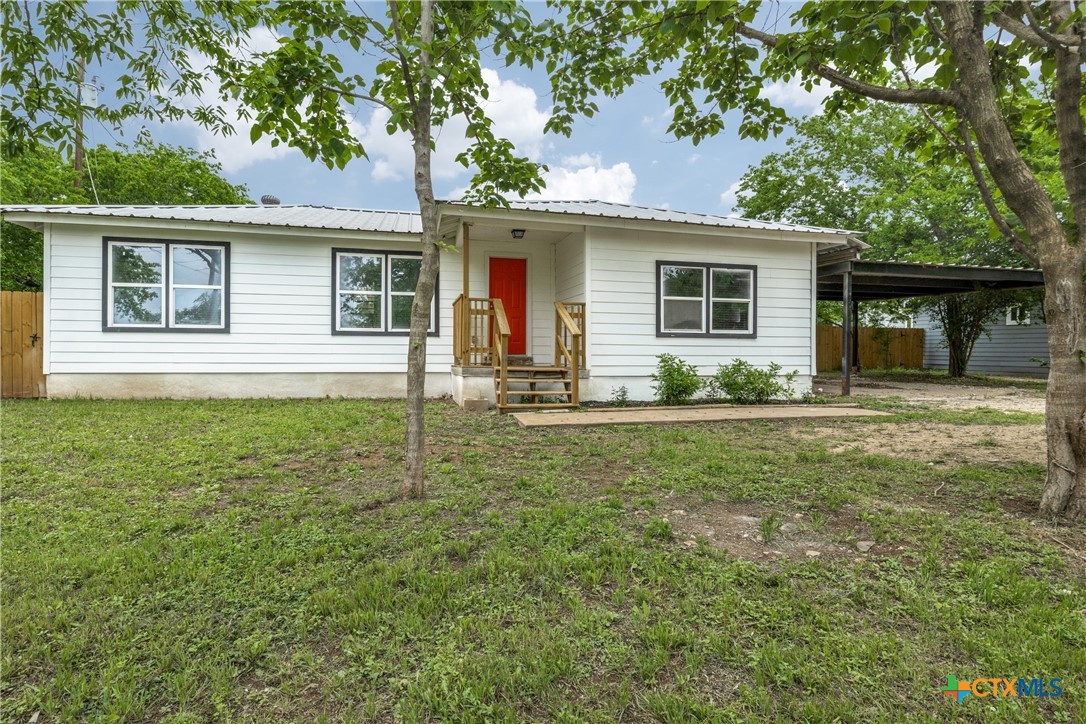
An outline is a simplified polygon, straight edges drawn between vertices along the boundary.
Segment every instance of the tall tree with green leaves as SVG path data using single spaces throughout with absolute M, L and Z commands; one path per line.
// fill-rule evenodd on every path
M 489 90 L 482 76 L 483 53 L 501 54 L 507 44 L 528 33 L 533 24 L 525 9 L 512 0 L 473 3 L 390 0 L 383 6 L 302 0 L 280 3 L 199 1 L 194 4 L 135 2 L 100 7 L 87 2 L 43 3 L 5 2 L 1 38 L 7 55 L 2 74 L 4 93 L 2 123 L 14 148 L 35 136 L 70 144 L 81 109 L 74 94 L 83 59 L 110 56 L 126 70 L 107 84 L 118 88 L 115 100 L 89 112 L 100 121 L 115 123 L 132 116 L 172 119 L 187 116 L 208 127 L 227 133 L 232 129 L 220 103 L 191 104 L 185 100 L 214 87 L 223 99 L 240 101 L 242 115 L 253 121 L 251 141 L 269 135 L 274 143 L 299 148 L 308 158 L 339 167 L 367 153 L 348 125 L 352 105 L 386 109 L 388 133 L 407 132 L 414 148 L 414 184 L 422 221 L 422 263 L 413 303 L 408 347 L 406 464 L 402 489 L 405 496 L 424 495 L 425 432 L 423 411 L 427 333 L 441 246 L 430 164 L 438 130 L 452 117 L 465 117 L 471 142 L 458 160 L 475 170 L 468 198 L 482 205 L 502 204 L 504 193 L 521 195 L 542 188 L 540 165 L 516 154 L 512 142 L 495 134 L 485 103 Z M 248 41 L 255 28 L 276 35 L 275 48 L 261 52 Z
M 70 163 L 55 147 L 37 143 L 4 160 L 0 167 L 0 204 L 155 204 L 172 205 L 252 203 L 246 187 L 232 184 L 222 177 L 222 168 L 211 153 L 155 142 L 144 133 L 130 146 L 109 147 L 102 145 L 86 150 L 82 186 L 74 186 L 77 176 Z M 0 225 L 0 288 L 7 290 L 31 290 L 40 288 L 43 279 L 41 234 L 3 221 Z
M 485 104 L 489 91 L 482 74 L 482 53 L 487 45 L 497 52 L 532 26 L 528 13 L 513 0 L 484 3 L 433 2 L 405 3 L 389 0 L 383 17 L 372 16 L 359 6 L 319 2 L 294 2 L 275 5 L 269 14 L 269 26 L 292 28 L 274 51 L 258 55 L 253 63 L 240 62 L 226 69 L 227 89 L 243 101 L 255 120 L 253 139 L 265 134 L 301 149 L 308 157 L 342 165 L 350 158 L 365 155 L 365 148 L 349 133 L 343 104 L 371 105 L 388 111 L 387 131 L 408 133 L 414 150 L 414 185 L 422 221 L 422 262 L 412 308 L 408 353 L 406 461 L 402 490 L 405 496 L 420 497 L 424 494 L 425 435 L 423 411 L 427 333 L 442 244 L 432 181 L 431 158 L 436 142 L 435 130 L 457 115 L 466 119 L 470 145 L 457 159 L 466 167 L 476 168 L 467 197 L 483 205 L 502 204 L 504 193 L 522 194 L 542 188 L 541 166 L 516 154 L 512 143 L 495 135 Z M 356 66 L 369 53 L 379 58 L 370 75 L 359 73 Z
M 773 23 L 759 18 L 761 0 L 611 2 L 598 3 L 558 0 L 563 10 L 542 35 L 516 48 L 522 58 L 547 64 L 557 108 L 549 128 L 568 132 L 573 119 L 591 106 L 594 94 L 618 95 L 643 75 L 662 73 L 661 87 L 674 112 L 670 132 L 698 142 L 721 131 L 727 111 L 739 112 L 738 131 L 742 137 L 763 138 L 782 129 L 787 114 L 761 92 L 768 82 L 826 83 L 836 90 L 825 103 L 829 110 L 853 111 L 868 101 L 917 107 L 931 141 L 917 150 L 937 163 L 950 152 L 965 159 L 985 207 L 1007 245 L 1042 267 L 1046 282 L 1045 309 L 1051 361 L 1046 404 L 1048 471 L 1039 509 L 1046 515 L 1086 516 L 1086 124 L 1084 120 L 1083 67 L 1086 63 L 1086 6 L 1069 0 L 1042 2 L 808 2 L 795 7 L 789 18 Z M 1036 147 L 1049 143 L 1057 148 L 1060 181 L 1069 200 L 1065 207 L 1046 189 Z M 999 210 L 1000 197 L 1017 222 Z M 1032 92 L 1034 80 L 1046 90 L 1041 96 Z
M 910 137 L 922 120 L 909 108 L 883 104 L 862 108 L 853 113 L 812 116 L 794 124 L 795 135 L 788 139 L 785 151 L 769 154 L 745 173 L 738 184 L 736 209 L 745 216 L 864 231 L 864 240 L 873 247 L 863 253 L 866 259 L 1018 266 L 1028 262 L 1014 249 L 1003 242 L 991 222 L 967 167 L 950 163 L 932 165 L 921 160 L 909 149 L 916 141 Z M 877 312 L 926 310 L 940 329 L 949 354 L 948 374 L 958 377 L 965 375 L 975 342 L 987 332 L 996 312 L 1021 301 L 1017 295 L 978 291 L 971 294 L 928 298 L 919 303 L 877 303 Z
M 0 203 L 29 203 L 48 204 L 85 203 L 84 197 L 74 185 L 75 175 L 70 164 L 65 161 L 58 150 L 50 146 L 35 144 L 17 156 L 4 158 L 0 164 Z M 43 263 L 41 235 L 28 229 L 0 220 L 0 289 L 7 291 L 33 291 L 41 288 Z
M 211 205 L 252 204 L 247 186 L 233 184 L 224 178 L 222 169 L 213 152 L 154 142 L 145 132 L 131 146 L 123 145 L 113 148 L 102 145 L 86 150 L 82 191 L 88 202 L 106 204 Z

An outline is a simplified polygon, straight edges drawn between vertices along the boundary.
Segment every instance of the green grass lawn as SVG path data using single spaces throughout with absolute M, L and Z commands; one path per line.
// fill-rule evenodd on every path
M 854 451 L 838 453 L 789 433 L 803 422 L 758 422 L 679 427 L 620 427 L 558 432 L 520 429 L 512 419 L 468 415 L 443 402 L 429 405 L 429 497 L 423 502 L 397 501 L 403 429 L 402 403 L 327 401 L 5 403 L 3 416 L 2 675 L 0 712 L 4 721 L 53 720 L 546 720 L 1067 721 L 1086 721 L 1086 584 L 1083 527 L 1053 526 L 1032 514 L 1045 471 L 1029 464 L 942 466 Z M 948 677 L 1059 677 L 1064 696 L 1047 699 L 968 698 L 959 706 L 939 692 Z M 1037 416 L 939 412 L 938 421 L 964 425 L 1035 424 Z M 741 512 L 771 541 L 731 535 Z M 858 540 L 875 544 L 867 554 L 856 550 Z

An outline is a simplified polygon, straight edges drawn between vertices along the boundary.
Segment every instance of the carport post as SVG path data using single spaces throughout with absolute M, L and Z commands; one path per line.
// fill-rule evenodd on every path
M 842 365 L 841 392 L 842 396 L 849 396 L 851 385 L 851 352 L 853 331 L 851 321 L 852 271 L 843 271 L 842 344 Z
M 859 307 L 859 300 L 853 297 L 852 300 L 852 331 L 853 329 L 851 352 L 852 363 L 858 375 L 861 371 L 861 367 L 858 341 L 860 328 Z

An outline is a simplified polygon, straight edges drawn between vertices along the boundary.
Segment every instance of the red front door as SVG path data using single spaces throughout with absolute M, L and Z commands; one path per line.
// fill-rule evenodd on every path
M 525 259 L 491 257 L 489 268 L 489 297 L 502 299 L 510 329 L 509 354 L 526 355 L 527 301 L 526 296 L 527 280 Z

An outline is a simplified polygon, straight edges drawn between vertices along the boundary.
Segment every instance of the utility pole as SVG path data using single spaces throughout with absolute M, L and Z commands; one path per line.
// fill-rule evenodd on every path
M 83 122 L 83 89 L 86 67 L 86 59 L 81 57 L 78 74 L 77 94 L 77 107 L 75 145 L 73 160 L 73 169 L 75 173 L 74 186 L 77 190 L 83 187 L 82 174 L 84 155 Z

